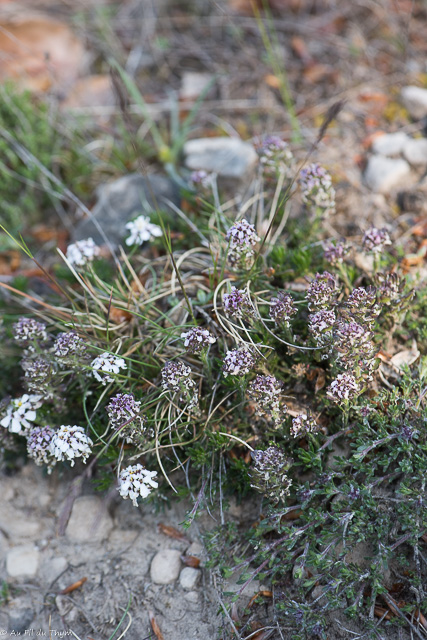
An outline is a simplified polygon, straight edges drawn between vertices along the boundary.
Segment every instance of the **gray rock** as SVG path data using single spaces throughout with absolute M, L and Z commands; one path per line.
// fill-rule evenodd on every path
M 199 599 L 200 599 L 200 595 L 198 591 L 189 591 L 188 593 L 187 591 L 184 595 L 185 600 L 191 603 L 198 603 Z
M 113 521 L 101 499 L 95 496 L 82 496 L 75 500 L 72 511 L 66 530 L 66 534 L 71 541 L 81 543 L 99 542 L 106 539 L 109 535 L 114 525 Z
M 10 577 L 34 577 L 37 573 L 39 564 L 40 552 L 35 546 L 29 544 L 14 547 L 7 553 L 6 560 L 6 566 L 7 572 Z
M 185 163 L 188 168 L 192 170 L 197 170 L 202 169 L 209 172 L 214 172 L 221 178 L 226 178 L 242 180 L 249 177 L 258 161 L 258 157 L 254 148 L 250 143 L 244 142 L 237 138 L 219 137 L 214 138 L 202 138 L 191 140 L 185 143 L 184 147 Z
M 58 557 L 51 558 L 42 564 L 40 572 L 45 583 L 49 585 L 53 583 L 68 567 L 68 563 L 65 557 L 61 556 L 56 556 Z
M 416 86 L 407 86 L 401 89 L 401 97 L 404 105 L 409 112 L 412 118 L 416 120 L 421 119 L 427 115 L 427 90 Z
M 207 87 L 212 80 L 213 76 L 211 74 L 203 72 L 185 71 L 182 76 L 180 92 L 180 98 L 183 100 L 190 100 L 198 98 Z
M 410 139 L 405 145 L 403 151 L 405 157 L 408 162 L 414 165 L 427 165 L 427 138 L 419 138 L 417 139 Z
M 181 565 L 181 555 L 180 551 L 173 549 L 166 549 L 158 552 L 153 558 L 150 569 L 150 573 L 152 581 L 157 584 L 169 584 L 177 580 L 180 573 Z
M 27 607 L 9 607 L 9 632 L 14 632 L 14 636 L 22 634 L 25 635 L 25 630 L 30 628 L 32 622 L 35 616 L 35 612 L 31 608 Z
M 179 578 L 180 584 L 182 588 L 188 591 L 193 591 L 199 582 L 201 577 L 201 573 L 200 570 L 190 567 L 185 567 L 181 572 Z
M 394 132 L 396 133 L 385 134 L 378 137 L 373 141 L 372 148 L 373 152 L 385 156 L 391 156 L 399 154 L 402 152 L 405 146 L 410 140 L 409 136 L 403 132 Z
M 374 155 L 370 157 L 365 172 L 364 178 L 368 187 L 374 191 L 381 193 L 389 193 L 396 187 L 406 178 L 410 175 L 411 171 L 409 164 L 405 160 L 388 158 Z
M 180 205 L 179 189 L 170 179 L 165 176 L 155 174 L 147 176 L 143 176 L 139 174 L 130 174 L 120 178 L 109 184 L 101 186 L 97 191 L 98 200 L 92 211 L 92 217 L 83 220 L 77 225 L 72 238 L 72 242 L 92 237 L 97 244 L 101 245 L 105 244 L 105 239 L 94 224 L 93 219 L 97 221 L 113 246 L 120 244 L 128 234 L 125 228 L 126 223 L 141 214 L 149 215 L 151 211 L 157 210 L 172 211 L 165 201 L 170 199 L 176 206 Z
M 19 539 L 40 537 L 42 526 L 40 522 L 35 518 L 28 516 L 25 510 L 16 509 L 15 507 L 8 503 L 0 502 L 0 527 L 10 539 L 15 541 Z

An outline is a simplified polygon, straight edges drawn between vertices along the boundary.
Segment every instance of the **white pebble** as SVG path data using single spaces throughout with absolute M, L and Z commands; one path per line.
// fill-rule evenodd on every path
M 166 549 L 158 552 L 154 557 L 152 561 L 150 570 L 151 580 L 156 584 L 169 584 L 174 582 L 178 578 L 181 567 L 181 552 L 173 549 Z
M 406 159 L 410 163 L 414 165 L 423 165 L 427 164 L 427 138 L 418 138 L 416 139 L 412 139 L 407 142 L 403 150 L 404 155 Z
M 393 133 L 378 136 L 372 143 L 372 152 L 385 156 L 390 156 L 400 154 L 403 150 L 405 146 L 410 140 L 406 133 L 402 132 L 397 132 Z
M 406 178 L 410 175 L 411 171 L 409 164 L 405 160 L 388 158 L 379 155 L 375 155 L 369 158 L 364 178 L 368 187 L 374 191 L 381 193 L 389 193 L 395 188 Z
M 427 90 L 416 86 L 407 86 L 402 89 L 401 94 L 402 100 L 404 105 L 414 119 L 421 119 L 427 115 Z
M 34 577 L 37 572 L 39 563 L 40 553 L 37 548 L 32 545 L 21 545 L 11 549 L 8 553 L 6 559 L 6 566 L 7 572 L 10 577 Z
M 179 578 L 181 587 L 188 591 L 192 591 L 196 587 L 200 580 L 201 576 L 201 572 L 197 569 L 190 567 L 186 567 L 181 571 Z

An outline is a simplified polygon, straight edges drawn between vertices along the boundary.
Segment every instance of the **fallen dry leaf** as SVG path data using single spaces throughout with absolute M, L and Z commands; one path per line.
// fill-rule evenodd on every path
M 160 532 L 167 536 L 175 539 L 184 541 L 188 542 L 188 541 L 187 537 L 174 527 L 163 523 L 158 523 L 158 528 Z
M 15 250 L 8 250 L 0 253 L 0 275 L 9 275 L 19 269 L 21 262 L 21 256 L 19 251 Z
M 87 577 L 83 577 L 82 579 L 70 585 L 61 591 L 60 590 L 60 595 L 65 595 L 70 593 L 79 588 L 87 581 Z
M 375 606 L 374 611 L 375 618 L 376 617 L 381 618 L 385 615 L 385 619 L 390 620 L 392 617 L 390 611 L 384 608 L 379 606 Z
M 252 596 L 248 604 L 248 608 L 252 608 L 251 607 L 257 598 L 262 597 L 268 598 L 272 598 L 273 595 L 271 591 L 267 590 L 262 590 Z
M 149 618 L 150 622 L 153 632 L 158 640 L 164 640 L 164 637 L 156 620 L 153 612 L 149 610 Z
M 275 89 L 279 89 L 280 87 L 280 81 L 278 77 L 272 74 L 267 74 L 264 78 L 264 80 L 268 86 Z
M 109 317 L 113 322 L 118 323 L 125 322 L 125 321 L 129 322 L 133 317 L 131 313 L 123 309 L 117 308 L 113 306 L 111 306 L 109 312 Z
M 198 557 L 190 555 L 182 555 L 181 557 L 181 561 L 187 566 L 194 568 L 198 568 L 200 564 L 200 560 Z
M 304 62 L 305 66 L 313 63 L 313 59 L 307 48 L 306 40 L 299 36 L 295 36 L 291 38 L 291 47 L 296 56 L 300 58 Z
M 335 84 L 338 79 L 338 71 L 331 66 L 319 63 L 312 63 L 305 68 L 303 72 L 303 76 L 306 81 L 314 84 L 324 80 L 327 80 L 329 84 Z
M 117 103 L 111 83 L 110 75 L 105 74 L 91 75 L 84 78 L 79 78 L 75 83 L 68 96 L 61 106 L 64 108 L 93 107 L 100 106 L 113 106 Z
M 405 365 L 409 366 L 415 362 L 419 358 L 420 354 L 417 343 L 414 339 L 413 341 L 411 349 L 405 349 L 399 352 L 392 356 L 389 362 L 393 367 L 399 370 Z
M 2 56 L 2 63 L 0 67 L 0 80 L 12 78 L 22 87 L 33 91 L 42 92 L 54 87 L 66 93 L 72 85 L 83 68 L 85 50 L 82 43 L 66 24 L 43 14 L 30 15 L 27 14 L 0 20 L 0 49 Z

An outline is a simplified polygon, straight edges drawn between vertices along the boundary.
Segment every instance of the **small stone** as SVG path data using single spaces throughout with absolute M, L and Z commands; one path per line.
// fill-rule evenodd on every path
M 183 100 L 190 100 L 198 98 L 208 86 L 211 81 L 213 76 L 208 73 L 188 71 L 184 71 L 181 82 L 180 97 Z
M 196 587 L 200 580 L 201 576 L 201 572 L 197 569 L 190 567 L 185 567 L 181 572 L 179 578 L 181 587 L 188 591 L 192 591 Z
M 364 178 L 367 185 L 371 190 L 382 193 L 388 193 L 398 186 L 404 179 L 410 175 L 411 171 L 409 164 L 405 160 L 388 158 L 374 155 L 369 158 L 368 164 L 366 169 Z
M 427 90 L 416 86 L 407 86 L 401 89 L 401 97 L 404 105 L 409 112 L 412 118 L 416 120 L 421 119 L 427 115 Z
M 316 586 L 315 586 L 311 594 L 312 599 L 315 600 L 318 598 L 320 598 L 324 592 L 324 588 L 322 586 L 318 585 Z
M 62 556 L 60 556 L 50 559 L 41 565 L 41 574 L 46 584 L 50 585 L 62 574 L 67 570 L 68 564 L 66 558 Z
M 180 573 L 181 565 L 181 555 L 180 551 L 173 549 L 166 549 L 158 552 L 153 558 L 150 569 L 151 580 L 156 584 L 170 584 L 175 581 L 176 581 Z
M 185 555 L 192 556 L 196 557 L 200 559 L 204 556 L 204 548 L 202 544 L 198 542 L 192 542 L 190 546 L 186 549 Z
M 40 521 L 34 518 L 29 517 L 24 510 L 17 509 L 10 504 L 1 502 L 0 507 L 0 529 L 11 539 L 15 541 L 24 538 L 36 538 L 40 537 L 42 527 Z
M 10 633 L 14 632 L 12 638 L 22 634 L 25 636 L 25 631 L 30 628 L 32 622 L 35 616 L 35 612 L 31 608 L 27 607 L 8 607 L 9 617 L 9 631 Z
M 372 152 L 385 156 L 390 156 L 400 154 L 403 150 L 405 145 L 410 139 L 405 132 L 396 132 L 394 133 L 386 134 L 379 136 L 373 141 L 372 148 Z
M 36 547 L 29 545 L 21 545 L 13 548 L 7 553 L 6 560 L 6 566 L 7 572 L 10 577 L 34 577 L 37 573 L 39 563 L 40 553 Z
M 189 591 L 184 594 L 184 596 L 185 600 L 192 603 L 197 603 L 199 600 L 200 596 L 199 592 L 195 591 Z
M 258 161 L 258 157 L 254 148 L 251 144 L 236 138 L 217 137 L 215 138 L 201 138 L 191 140 L 185 143 L 184 148 L 185 162 L 187 167 L 192 170 L 198 170 L 202 169 L 208 172 L 216 173 L 220 178 L 239 179 L 243 179 L 248 178 Z
M 414 165 L 427 165 L 427 138 L 419 138 L 417 139 L 410 139 L 406 144 L 403 149 L 403 153 L 405 157 L 408 162 Z
M 170 200 L 175 206 L 180 206 L 179 188 L 166 176 L 154 174 L 147 176 L 143 176 L 139 174 L 130 174 L 122 177 L 109 184 L 100 186 L 97 191 L 98 200 L 92 211 L 92 216 L 81 221 L 77 226 L 72 236 L 72 242 L 92 237 L 96 244 L 101 245 L 105 244 L 105 239 L 92 220 L 96 220 L 113 246 L 120 244 L 129 234 L 125 227 L 126 223 L 141 215 L 150 216 L 150 212 L 160 209 L 160 210 L 173 211 L 165 201 Z
M 83 496 L 76 499 L 73 506 L 71 515 L 66 530 L 66 534 L 71 541 L 80 543 L 85 542 L 99 542 L 107 538 L 111 531 L 114 525 L 112 519 L 101 500 L 95 496 Z

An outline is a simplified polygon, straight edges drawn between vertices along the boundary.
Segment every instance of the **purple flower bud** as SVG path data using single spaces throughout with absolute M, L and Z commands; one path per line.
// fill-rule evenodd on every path
M 386 245 L 391 245 L 390 236 L 385 228 L 379 229 L 372 227 L 364 233 L 362 244 L 364 251 L 368 252 L 379 253 L 383 250 Z
M 211 344 L 216 343 L 216 338 L 206 329 L 198 327 L 192 327 L 189 331 L 181 333 L 181 337 L 184 341 L 184 345 L 188 353 L 197 354 L 201 353 L 205 349 Z
M 271 446 L 264 451 L 258 450 L 251 453 L 254 463 L 251 475 L 252 481 L 252 487 L 264 494 L 274 503 L 284 500 L 289 494 L 292 482 L 287 473 L 292 463 L 291 459 L 287 458 L 282 450 L 275 446 Z
M 230 292 L 223 295 L 223 305 L 227 316 L 234 317 L 239 319 L 251 317 L 255 316 L 255 312 L 248 295 L 245 290 L 239 290 L 233 285 Z
M 180 361 L 167 361 L 164 366 L 161 372 L 162 380 L 162 388 L 165 390 L 179 393 L 179 401 L 188 403 L 188 408 L 192 408 L 198 403 L 198 395 L 195 381 L 190 377 L 191 373 L 191 368 Z
M 120 432 L 120 437 L 124 439 L 129 443 L 139 445 L 145 433 L 145 428 L 146 418 L 141 413 L 141 402 L 135 400 L 133 394 L 118 394 L 112 398 L 106 408 L 112 430 L 113 429 Z
M 50 474 L 54 465 L 56 464 L 56 460 L 51 451 L 51 445 L 54 431 L 51 427 L 47 425 L 43 427 L 35 426 L 28 432 L 27 439 L 27 451 L 30 458 L 34 461 L 36 465 L 41 466 L 46 465 L 48 473 Z
M 267 136 L 258 147 L 257 150 L 261 165 L 268 170 L 275 169 L 287 169 L 286 173 L 286 177 L 291 177 L 292 173 L 292 167 L 294 160 L 288 144 L 276 136 Z
M 309 309 L 317 311 L 317 310 L 331 306 L 335 300 L 338 290 L 337 283 L 333 275 L 326 271 L 321 274 L 317 273 L 308 288 L 306 296 L 309 303 Z
M 339 404 L 345 403 L 353 399 L 358 396 L 360 392 L 360 388 L 358 383 L 353 375 L 345 373 L 340 373 L 337 377 L 331 384 L 328 390 L 327 394 L 331 399 Z
M 350 248 L 347 244 L 345 239 L 335 242 L 326 242 L 323 244 L 324 254 L 324 259 L 332 265 L 335 265 L 343 262 L 344 259 L 349 252 Z
M 283 291 L 279 291 L 276 298 L 274 296 L 271 300 L 269 314 L 278 326 L 282 325 L 286 327 L 290 327 L 290 320 L 292 316 L 296 314 L 297 311 L 292 297 Z
M 256 415 L 270 415 L 274 420 L 277 426 L 281 420 L 280 403 L 280 398 L 282 387 L 282 383 L 273 376 L 265 375 L 258 375 L 248 384 L 248 395 L 256 404 Z M 286 411 L 286 406 L 282 406 L 282 411 Z
M 291 427 L 290 432 L 293 437 L 300 437 L 309 433 L 316 433 L 320 428 L 316 421 L 310 412 L 306 412 L 308 413 L 303 413 L 293 418 Z
M 24 317 L 20 317 L 18 321 L 12 325 L 14 333 L 13 336 L 15 340 L 20 346 L 27 347 L 31 345 L 35 342 L 40 345 L 47 342 L 48 338 L 46 325 L 31 318 Z
M 336 316 L 334 311 L 324 309 L 309 315 L 309 322 L 308 327 L 309 331 L 319 346 L 324 346 L 331 343 L 333 327 L 336 321 Z
M 256 357 L 254 353 L 251 349 L 244 347 L 240 347 L 240 348 L 229 351 L 225 355 L 222 369 L 224 377 L 230 375 L 242 377 L 252 370 L 256 363 Z
M 303 202 L 310 207 L 321 210 L 324 216 L 326 216 L 335 211 L 335 191 L 332 185 L 331 175 L 322 167 L 318 164 L 314 163 L 301 170 L 299 179 L 299 183 L 301 188 Z

